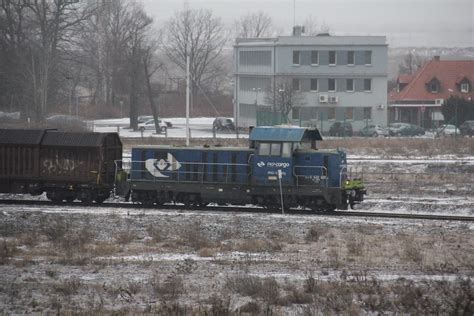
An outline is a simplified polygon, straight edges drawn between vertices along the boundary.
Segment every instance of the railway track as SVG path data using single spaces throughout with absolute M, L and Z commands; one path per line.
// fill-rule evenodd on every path
M 194 207 L 190 208 L 183 205 L 172 205 L 174 204 L 155 206 L 157 205 L 138 205 L 140 204 L 114 202 L 99 204 L 84 204 L 76 202 L 68 203 L 55 203 L 48 201 L 16 200 L 0 200 L 0 204 L 7 205 L 45 206 L 49 206 L 102 207 L 112 208 L 133 209 L 163 210 L 196 211 L 223 212 L 261 213 L 278 214 L 282 211 L 255 207 L 240 207 L 216 206 Z M 382 218 L 408 219 L 429 220 L 464 221 L 465 222 L 474 222 L 474 216 L 461 216 L 447 215 L 425 214 L 394 213 L 382 212 L 343 211 L 327 212 L 320 212 L 316 213 L 306 210 L 296 210 L 292 209 L 288 214 L 305 215 L 321 215 L 335 217 L 359 217 Z

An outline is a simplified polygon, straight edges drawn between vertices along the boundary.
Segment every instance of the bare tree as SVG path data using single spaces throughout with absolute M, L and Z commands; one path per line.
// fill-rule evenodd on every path
M 194 100 L 197 93 L 197 88 L 200 88 L 216 75 L 219 70 L 218 60 L 220 58 L 223 47 L 227 40 L 224 31 L 224 27 L 220 19 L 213 16 L 211 11 L 207 10 L 198 10 L 186 9 L 176 13 L 174 17 L 168 22 L 164 32 L 165 36 L 163 49 L 167 57 L 182 70 L 186 71 L 186 57 L 190 56 L 190 73 L 192 80 L 192 89 L 193 93 L 192 100 Z
M 161 38 L 160 32 L 157 37 L 155 36 L 151 39 L 149 39 L 143 52 L 143 63 L 144 77 L 146 82 L 147 92 L 148 99 L 150 108 L 155 122 L 155 129 L 156 133 L 160 133 L 161 131 L 158 120 L 159 118 L 159 102 L 157 105 L 155 102 L 151 81 L 152 76 L 159 70 L 163 68 L 163 64 L 158 59 L 156 55 Z M 159 101 L 160 94 L 159 90 L 155 92 L 155 96 Z
M 118 101 L 117 95 L 127 91 L 128 87 L 127 79 L 128 75 L 127 58 L 126 54 L 127 48 L 127 42 L 130 38 L 130 15 L 135 2 L 131 2 L 124 0 L 101 0 L 98 9 L 92 18 L 88 20 L 80 36 L 80 45 L 86 57 L 84 61 L 88 69 L 93 82 L 91 88 L 92 88 L 94 97 L 93 102 L 98 105 L 117 105 Z
M 30 25 L 34 28 L 30 29 L 31 35 L 29 39 L 29 43 L 32 54 L 29 70 L 31 81 L 33 102 L 36 113 L 35 119 L 40 122 L 47 111 L 48 105 L 56 88 L 52 84 L 57 76 L 61 76 L 58 65 L 60 64 L 62 56 L 61 51 L 68 48 L 70 36 L 76 26 L 90 17 L 95 7 L 87 6 L 78 6 L 72 1 L 39 0 L 25 2 L 25 6 L 32 12 Z
M 138 97 L 141 91 L 145 78 L 142 66 L 143 60 L 146 53 L 147 43 L 147 36 L 153 21 L 150 17 L 147 16 L 142 7 L 136 5 L 131 8 L 128 23 L 129 34 L 126 47 L 127 47 L 127 54 L 128 68 L 130 88 L 129 92 L 130 106 L 130 127 L 136 130 L 138 126 L 137 118 L 138 116 Z
M 422 67 L 422 66 L 426 61 L 426 59 L 422 57 L 411 51 L 409 53 L 405 55 L 403 60 L 401 64 L 399 66 L 399 74 L 412 74 Z
M 275 111 L 281 114 L 283 124 L 289 122 L 289 114 L 293 109 L 294 107 L 298 107 L 304 105 L 305 101 L 305 97 L 302 91 L 293 87 L 293 79 L 286 77 L 280 77 L 275 80 L 275 84 L 267 89 L 265 96 L 266 103 L 273 105 Z
M 18 94 L 17 102 L 29 105 L 30 109 L 24 109 L 24 112 L 32 111 L 33 117 L 36 121 L 41 121 L 49 106 L 55 103 L 56 98 L 64 84 L 63 66 L 67 51 L 72 49 L 71 39 L 75 28 L 90 16 L 95 6 L 85 6 L 73 3 L 75 1 L 39 0 L 35 1 L 0 1 L 0 32 L 1 54 L 11 67 L 6 73 L 10 82 L 15 85 L 15 89 L 7 90 Z
M 315 36 L 321 33 L 329 33 L 330 31 L 330 27 L 326 24 L 323 22 L 324 23 L 320 23 L 317 18 L 312 15 L 308 15 L 305 20 L 303 24 L 303 25 L 305 29 L 305 35 L 310 36 Z
M 235 31 L 236 33 L 236 37 L 243 38 L 255 38 L 268 37 L 272 36 L 273 30 L 273 26 L 272 19 L 269 15 L 262 11 L 257 11 L 259 12 L 249 13 L 246 15 L 239 18 L 234 24 Z

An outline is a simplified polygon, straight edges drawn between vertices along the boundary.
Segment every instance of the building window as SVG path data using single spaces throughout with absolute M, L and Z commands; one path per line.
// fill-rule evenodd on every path
M 364 91 L 372 91 L 372 79 L 364 79 Z
M 298 107 L 293 107 L 292 110 L 292 119 L 295 120 L 299 120 L 300 118 L 300 108 Z
M 300 89 L 300 80 L 297 78 L 293 78 L 292 81 L 292 87 L 294 91 L 299 91 Z
M 437 81 L 432 81 L 429 85 L 429 91 L 432 93 L 438 93 L 439 91 L 439 86 Z
M 327 111 L 328 116 L 328 120 L 335 120 L 335 109 L 333 106 L 332 108 L 328 108 L 328 113 Z
M 329 65 L 336 65 L 336 51 L 329 51 Z
M 353 92 L 354 90 L 354 80 L 352 79 L 346 79 L 346 90 L 349 92 Z
M 461 83 L 460 87 L 460 91 L 463 93 L 468 93 L 469 91 L 469 83 Z
M 271 66 L 272 57 L 271 56 L 271 51 L 240 51 L 239 58 L 239 62 L 241 66 Z
M 367 119 L 371 119 L 372 110 L 371 107 L 364 107 L 363 110 L 363 115 L 364 119 L 369 120 Z
M 336 80 L 334 79 L 328 79 L 328 91 L 333 92 L 337 91 L 336 90 Z
M 347 64 L 350 65 L 354 65 L 355 63 L 355 52 L 353 51 L 348 51 L 347 54 L 347 61 L 348 59 Z
M 367 65 L 371 65 L 372 63 L 372 51 L 365 51 L 365 64 Z
M 293 65 L 300 65 L 300 51 L 293 51 Z
M 354 116 L 353 118 L 353 109 L 354 111 L 353 107 L 349 107 L 345 109 L 345 118 L 349 120 L 353 120 Z
M 313 91 L 318 91 L 318 79 L 314 78 L 311 78 L 310 81 L 310 90 Z
M 318 51 L 311 51 L 311 64 L 314 65 L 318 65 L 319 63 L 319 55 Z

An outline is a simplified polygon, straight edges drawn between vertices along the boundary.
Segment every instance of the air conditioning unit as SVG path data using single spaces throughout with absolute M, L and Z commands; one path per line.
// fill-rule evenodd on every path
M 384 105 L 382 104 L 380 104 L 375 107 L 379 110 L 383 110 L 384 109 Z
M 319 102 L 322 103 L 327 103 L 328 101 L 328 95 L 326 95 L 320 94 L 319 97 Z
M 332 103 L 337 103 L 338 101 L 338 97 L 336 96 L 329 96 L 329 102 Z
M 435 99 L 435 104 L 438 105 L 443 105 L 444 103 L 444 99 Z

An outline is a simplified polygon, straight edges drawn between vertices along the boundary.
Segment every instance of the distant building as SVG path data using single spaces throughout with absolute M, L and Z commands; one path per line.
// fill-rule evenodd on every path
M 394 122 L 404 122 L 419 125 L 425 128 L 432 128 L 437 126 L 442 123 L 444 119 L 441 113 L 441 106 L 452 94 L 473 100 L 474 96 L 473 83 L 474 85 L 474 60 L 441 60 L 439 56 L 435 56 L 432 60 L 427 63 L 414 74 L 410 75 L 402 75 L 397 78 L 397 84 L 393 91 L 389 92 L 389 121 Z
M 387 64 L 388 56 L 385 36 L 330 36 L 326 34 L 311 37 L 301 36 L 301 29 L 296 27 L 293 36 L 282 36 L 275 38 L 267 38 L 237 39 L 234 48 L 234 72 L 235 78 L 234 97 L 237 124 L 244 127 L 249 126 L 279 124 L 279 108 L 276 104 L 278 98 L 276 86 L 281 78 L 290 81 L 292 89 L 301 91 L 302 101 L 295 105 L 289 116 L 292 124 L 304 126 L 316 126 L 323 131 L 328 131 L 330 125 L 336 121 L 346 121 L 351 122 L 355 131 L 370 123 L 387 125 Z M 276 95 L 270 103 L 268 93 Z

